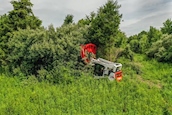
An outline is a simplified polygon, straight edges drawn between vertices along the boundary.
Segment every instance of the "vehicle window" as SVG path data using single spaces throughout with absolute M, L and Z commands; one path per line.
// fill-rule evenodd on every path
M 94 73 L 96 76 L 102 76 L 103 74 L 104 66 L 103 66 L 99 64 L 95 64 Z
M 117 66 L 116 71 L 120 71 L 120 67 L 118 67 Z

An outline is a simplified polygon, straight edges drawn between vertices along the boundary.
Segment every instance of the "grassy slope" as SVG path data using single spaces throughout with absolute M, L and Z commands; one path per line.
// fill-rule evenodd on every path
M 153 115 L 172 114 L 172 101 L 170 97 L 172 97 L 172 68 L 171 70 L 172 65 L 168 64 L 158 63 L 154 60 L 147 60 L 143 56 L 137 55 L 135 58 L 135 62 L 129 62 L 124 59 L 120 59 L 119 61 L 123 62 L 123 66 L 124 76 L 123 81 L 119 82 L 111 82 L 106 79 L 96 80 L 91 77 L 83 77 L 69 84 L 64 83 L 59 85 L 54 85 L 46 83 L 39 83 L 32 77 L 28 80 L 20 81 L 16 78 L 9 78 L 1 74 L 0 81 L 0 113 L 5 115 L 18 114 L 34 115 L 41 114 L 52 114 L 56 115 L 65 114 L 74 114 L 72 115 L 81 114 L 89 115 L 101 114 L 112 115 L 116 114 L 118 115 L 122 114 L 126 115 L 131 114 L 140 114 Z

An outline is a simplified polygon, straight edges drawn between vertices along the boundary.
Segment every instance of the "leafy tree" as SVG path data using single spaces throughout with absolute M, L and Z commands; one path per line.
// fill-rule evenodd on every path
M 162 35 L 161 31 L 151 26 L 148 32 L 144 31 L 141 32 L 137 35 L 136 35 L 129 37 L 128 42 L 130 44 L 131 48 L 131 50 L 135 52 L 136 53 L 142 53 L 144 54 L 152 45 L 152 44 L 160 39 Z
M 163 27 L 161 29 L 162 33 L 165 34 L 172 34 L 172 23 L 171 19 L 167 19 L 163 24 Z
M 5 13 L 4 17 L 3 15 L 1 20 L 4 20 L 5 19 L 4 23 L 1 24 L 0 29 L 1 27 L 4 31 L 1 32 L 1 36 L 5 36 L 8 32 L 12 32 L 18 30 L 19 28 L 23 29 L 27 29 L 25 28 L 30 27 L 31 29 L 35 29 L 41 26 L 41 20 L 40 20 L 36 17 L 34 15 L 31 8 L 34 5 L 28 0 L 21 0 L 17 1 L 13 0 L 15 1 L 11 1 L 11 3 L 13 6 L 13 10 L 11 11 L 6 15 Z
M 73 23 L 73 15 L 69 15 L 69 13 L 65 18 L 63 25 L 67 25 L 68 24 Z
M 5 64 L 5 60 L 4 62 L 5 58 L 5 52 L 4 50 L 5 46 L 6 41 L 7 43 L 6 36 L 4 36 L 6 32 L 7 34 L 9 30 L 9 29 L 7 25 L 8 20 L 8 16 L 6 14 L 2 16 L 0 16 L 0 64 L 1 66 Z
M 130 41 L 130 46 L 132 51 L 136 53 L 140 52 L 138 51 L 139 47 L 139 44 L 138 40 L 134 39 Z
M 30 27 L 32 29 L 37 29 L 35 28 L 40 27 L 41 23 L 41 20 L 40 20 L 34 16 L 34 15 L 31 8 L 34 5 L 29 1 L 31 0 L 20 0 L 18 1 L 11 1 L 11 5 L 12 4 L 14 9 L 11 12 L 10 10 L 8 17 L 9 15 L 9 19 L 10 21 L 8 22 L 12 25 L 13 25 L 14 28 L 12 29 L 17 30 L 19 28 L 23 29 L 27 29 L 25 28 Z
M 28 28 L 33 29 L 40 28 L 42 22 L 36 17 L 34 15 L 31 8 L 34 5 L 29 1 L 31 0 L 22 0 L 16 1 L 15 0 L 11 1 L 11 3 L 13 6 L 13 10 L 8 13 L 9 14 L 4 14 L 4 15 L 0 17 L 0 36 L 0 44 L 1 50 L 0 57 L 4 57 L 0 59 L 1 60 L 0 62 L 6 62 L 6 54 L 7 56 L 10 52 L 10 50 L 8 50 L 8 46 L 6 45 L 11 35 L 12 37 L 12 32 L 17 31 L 20 29 L 24 29 Z
M 118 47 L 122 48 L 125 48 L 127 44 L 127 38 L 124 32 L 119 31 L 115 37 L 114 36 L 115 40 L 115 47 L 120 48 Z
M 147 34 L 148 36 L 148 42 L 149 46 L 148 44 L 149 48 L 152 44 L 153 43 L 157 41 L 161 38 L 162 34 L 163 33 L 159 30 L 151 26 Z
M 171 59 L 172 61 L 172 52 L 171 54 L 172 50 L 172 35 L 164 35 L 163 34 L 162 39 L 159 40 L 152 45 L 152 48 L 151 46 L 147 53 L 148 56 L 152 58 L 156 58 L 158 61 L 165 62 L 172 62 Z
M 120 13 L 119 15 L 119 10 L 120 6 L 117 1 L 109 0 L 104 6 L 100 7 L 95 18 L 92 21 L 91 25 L 88 30 L 88 35 L 86 36 L 87 42 L 91 42 L 97 45 L 100 50 L 101 48 L 101 52 L 99 52 L 99 55 L 105 58 L 106 58 L 110 59 L 114 49 L 115 43 L 115 36 L 117 36 L 119 31 L 119 26 L 121 19 L 122 15 Z M 98 51 L 100 51 L 99 49 Z
M 91 11 L 90 15 L 86 15 L 86 18 L 84 19 L 82 19 L 78 21 L 78 25 L 82 26 L 89 25 L 90 25 L 93 20 L 95 19 L 96 15 L 96 13 L 92 12 Z
M 132 39 L 133 40 L 137 40 L 137 35 L 133 35 L 129 37 L 128 36 L 127 43 L 130 43 Z
M 147 35 L 142 35 L 139 42 L 139 50 L 138 48 L 139 52 L 140 53 L 146 54 L 145 53 L 148 48 L 148 39 Z

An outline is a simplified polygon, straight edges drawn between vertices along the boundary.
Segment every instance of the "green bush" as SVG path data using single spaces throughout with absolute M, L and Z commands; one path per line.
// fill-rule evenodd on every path
M 156 58 L 158 61 L 163 62 L 172 62 L 172 52 L 171 54 L 172 50 L 172 35 L 165 35 L 161 37 L 163 38 L 159 40 L 153 44 L 151 48 L 147 51 L 147 55 L 152 58 Z
M 40 71 L 46 70 L 45 71 L 49 72 L 56 68 L 60 68 L 59 64 L 60 65 L 66 64 L 65 66 L 71 69 L 75 69 L 77 62 L 80 50 L 80 46 L 84 41 L 82 38 L 84 32 L 84 28 L 80 28 L 76 25 L 72 24 L 69 24 L 69 25 L 58 28 L 55 30 L 51 25 L 48 30 L 41 29 L 31 30 L 33 29 L 20 30 L 16 32 L 13 32 L 13 36 L 9 39 L 8 45 L 10 53 L 7 57 L 9 70 L 16 75 L 21 72 L 25 75 L 34 75 L 39 76 Z

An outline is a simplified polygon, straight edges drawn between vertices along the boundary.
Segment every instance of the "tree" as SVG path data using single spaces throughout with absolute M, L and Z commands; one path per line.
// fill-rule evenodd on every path
M 163 27 L 161 29 L 162 33 L 165 34 L 172 34 L 172 20 L 171 19 L 167 19 L 163 24 Z
M 140 53 L 145 54 L 146 50 L 147 52 L 148 46 L 148 38 L 146 34 L 145 34 L 141 36 L 139 43 L 139 50 L 138 48 L 139 52 Z
M 0 56 L 1 58 L 3 54 L 3 58 L 0 59 L 0 62 L 4 62 L 6 59 L 6 54 L 7 56 L 10 52 L 10 50 L 8 50 L 8 46 L 6 45 L 9 40 L 10 36 L 12 36 L 12 32 L 17 31 L 20 29 L 24 29 L 28 28 L 33 29 L 40 28 L 42 21 L 40 20 L 36 17 L 34 15 L 31 8 L 32 8 L 33 4 L 29 1 L 31 0 L 22 0 L 16 1 L 14 0 L 10 2 L 13 6 L 13 10 L 8 13 L 9 14 L 4 14 L 4 15 L 0 17 L 0 22 L 3 22 L 1 23 L 0 24 L 0 43 L 1 51 Z
M 124 32 L 119 31 L 117 35 L 115 37 L 115 47 L 119 48 L 122 47 L 120 48 L 125 48 L 127 44 L 126 41 L 127 43 L 127 38 Z
M 7 42 L 5 34 L 8 33 L 9 29 L 7 24 L 8 20 L 8 16 L 6 14 L 2 16 L 0 16 L 0 66 L 1 66 L 5 64 L 5 60 L 4 62 L 5 58 L 5 52 L 4 50 L 5 46 L 6 41 Z
M 28 27 L 32 28 L 30 29 L 35 29 L 39 27 L 40 27 L 41 23 L 42 23 L 41 20 L 40 20 L 36 17 L 34 15 L 31 8 L 33 7 L 33 4 L 29 1 L 31 0 L 20 0 L 18 1 L 11 1 L 11 5 L 12 4 L 14 9 L 11 12 L 10 10 L 8 17 L 9 15 L 9 22 L 12 26 L 13 24 L 13 30 L 17 30 L 18 28 L 25 29 Z
M 90 15 L 86 15 L 86 18 L 84 19 L 82 19 L 78 21 L 78 25 L 82 26 L 89 25 L 90 25 L 93 20 L 95 19 L 96 15 L 96 13 L 92 12 L 91 11 Z
M 130 43 L 131 49 L 131 50 L 135 52 L 136 53 L 145 53 L 152 45 L 154 43 L 160 39 L 161 39 L 162 33 L 161 31 L 151 26 L 150 27 L 150 28 L 148 32 L 144 31 L 140 32 L 138 35 L 130 36 L 128 40 L 129 45 Z
M 134 39 L 130 41 L 130 46 L 132 51 L 136 53 L 140 52 L 139 51 L 139 41 L 136 39 Z
M 119 10 L 120 6 L 116 0 L 115 2 L 112 0 L 108 0 L 108 1 L 104 6 L 100 7 L 94 20 L 93 19 L 91 25 L 88 30 L 88 35 L 86 36 L 87 42 L 91 42 L 97 45 L 99 50 L 98 50 L 99 52 L 101 48 L 101 52 L 97 53 L 101 56 L 110 60 L 111 57 L 114 50 L 115 42 L 115 36 L 117 36 L 119 31 L 119 26 L 121 19 L 122 15 L 120 13 L 119 15 Z
M 68 14 L 65 18 L 63 25 L 67 25 L 68 24 L 73 23 L 73 15 Z
M 154 43 L 147 52 L 147 54 L 149 57 L 157 59 L 158 61 L 165 62 L 172 62 L 172 35 L 163 35 L 161 39 Z
M 147 34 L 148 36 L 148 40 L 149 48 L 154 42 L 158 41 L 161 37 L 162 36 L 162 32 L 159 30 L 151 26 L 150 27 L 150 28 Z

